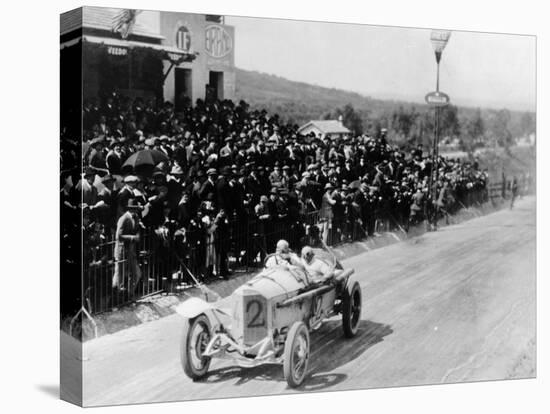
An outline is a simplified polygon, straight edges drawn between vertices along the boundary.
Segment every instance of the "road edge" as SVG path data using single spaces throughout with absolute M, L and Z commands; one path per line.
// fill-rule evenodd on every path
M 88 319 L 82 320 L 82 326 L 73 327 L 73 335 L 78 336 L 81 330 L 83 342 L 92 340 L 97 337 L 111 334 L 174 314 L 178 305 L 191 297 L 202 297 L 202 292 L 197 288 L 189 288 L 178 294 L 160 294 L 142 299 L 136 302 L 111 311 L 94 316 L 95 328 Z M 421 223 L 406 232 L 402 229 L 383 233 L 367 239 L 338 245 L 331 248 L 339 259 L 349 258 L 420 236 L 427 232 L 425 224 Z M 498 200 L 459 210 L 455 215 L 449 217 L 449 224 L 445 223 L 445 219 L 438 221 L 438 227 L 445 227 L 455 225 L 497 212 L 509 206 L 509 200 Z M 228 280 L 219 280 L 209 283 L 208 287 L 223 297 L 230 295 L 235 289 L 256 275 L 260 269 L 250 272 L 239 272 L 235 274 Z M 62 322 L 62 330 L 68 332 L 69 318 Z

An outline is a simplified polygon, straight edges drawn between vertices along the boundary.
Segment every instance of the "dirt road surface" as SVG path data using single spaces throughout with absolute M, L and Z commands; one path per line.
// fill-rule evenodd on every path
M 345 266 L 354 268 L 361 284 L 364 301 L 359 335 L 351 341 L 343 338 L 340 319 L 336 318 L 328 321 L 312 335 L 312 353 L 307 381 L 300 390 L 288 389 L 280 366 L 274 365 L 243 369 L 218 361 L 211 364 L 210 373 L 203 382 L 193 382 L 184 375 L 179 362 L 179 346 L 182 323 L 181 316 L 174 315 L 87 342 L 84 347 L 84 405 L 101 405 L 185 400 L 315 391 L 352 389 L 531 377 L 535 376 L 536 305 L 535 300 L 535 198 L 526 198 L 517 202 L 514 210 L 504 210 L 345 260 Z

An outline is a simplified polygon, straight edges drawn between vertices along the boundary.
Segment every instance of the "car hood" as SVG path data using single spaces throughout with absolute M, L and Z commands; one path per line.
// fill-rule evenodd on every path
M 283 296 L 283 298 L 294 296 L 302 289 L 306 286 L 306 277 L 304 273 L 301 269 L 292 267 L 288 268 L 280 266 L 276 266 L 268 269 L 265 269 L 259 274 L 246 283 L 245 283 L 233 292 L 233 295 L 241 296 L 251 294 L 258 294 L 269 300 L 270 299 Z

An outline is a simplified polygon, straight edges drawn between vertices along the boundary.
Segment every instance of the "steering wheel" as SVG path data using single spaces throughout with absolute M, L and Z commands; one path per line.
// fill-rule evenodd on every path
M 264 266 L 265 268 L 268 261 L 270 258 L 275 256 L 276 254 L 277 253 L 273 253 L 269 254 L 265 257 L 264 262 Z

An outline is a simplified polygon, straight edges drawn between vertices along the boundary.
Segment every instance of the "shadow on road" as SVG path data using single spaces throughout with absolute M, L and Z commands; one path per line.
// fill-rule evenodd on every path
M 347 379 L 347 374 L 330 372 L 356 359 L 371 347 L 382 341 L 385 336 L 390 335 L 393 331 L 389 325 L 364 320 L 360 322 L 358 333 L 356 337 L 348 339 L 343 336 L 342 325 L 340 321 L 328 321 L 324 323 L 320 330 L 311 334 L 311 352 L 309 371 L 304 383 L 298 390 L 302 391 L 319 391 L 330 387 L 342 382 Z M 241 385 L 253 380 L 262 380 L 284 382 L 282 365 L 276 364 L 267 364 L 251 368 L 244 368 L 233 366 L 211 370 L 201 382 L 206 383 L 217 383 L 237 379 L 236 385 Z
M 393 329 L 388 325 L 366 320 L 360 322 L 358 333 L 354 338 L 348 339 L 343 336 L 343 331 L 341 321 L 327 321 L 320 330 L 312 335 L 312 352 L 309 370 L 311 374 L 332 371 L 354 360 L 360 356 L 371 347 L 383 340 L 383 338 L 393 333 Z
M 199 382 L 208 383 L 215 383 L 222 382 L 234 379 L 239 379 L 234 385 L 241 385 L 252 380 L 259 380 L 282 381 L 284 380 L 281 365 L 275 364 L 268 364 L 250 368 L 244 368 L 237 366 L 224 367 L 222 368 L 209 371 L 205 379 L 204 379 Z

